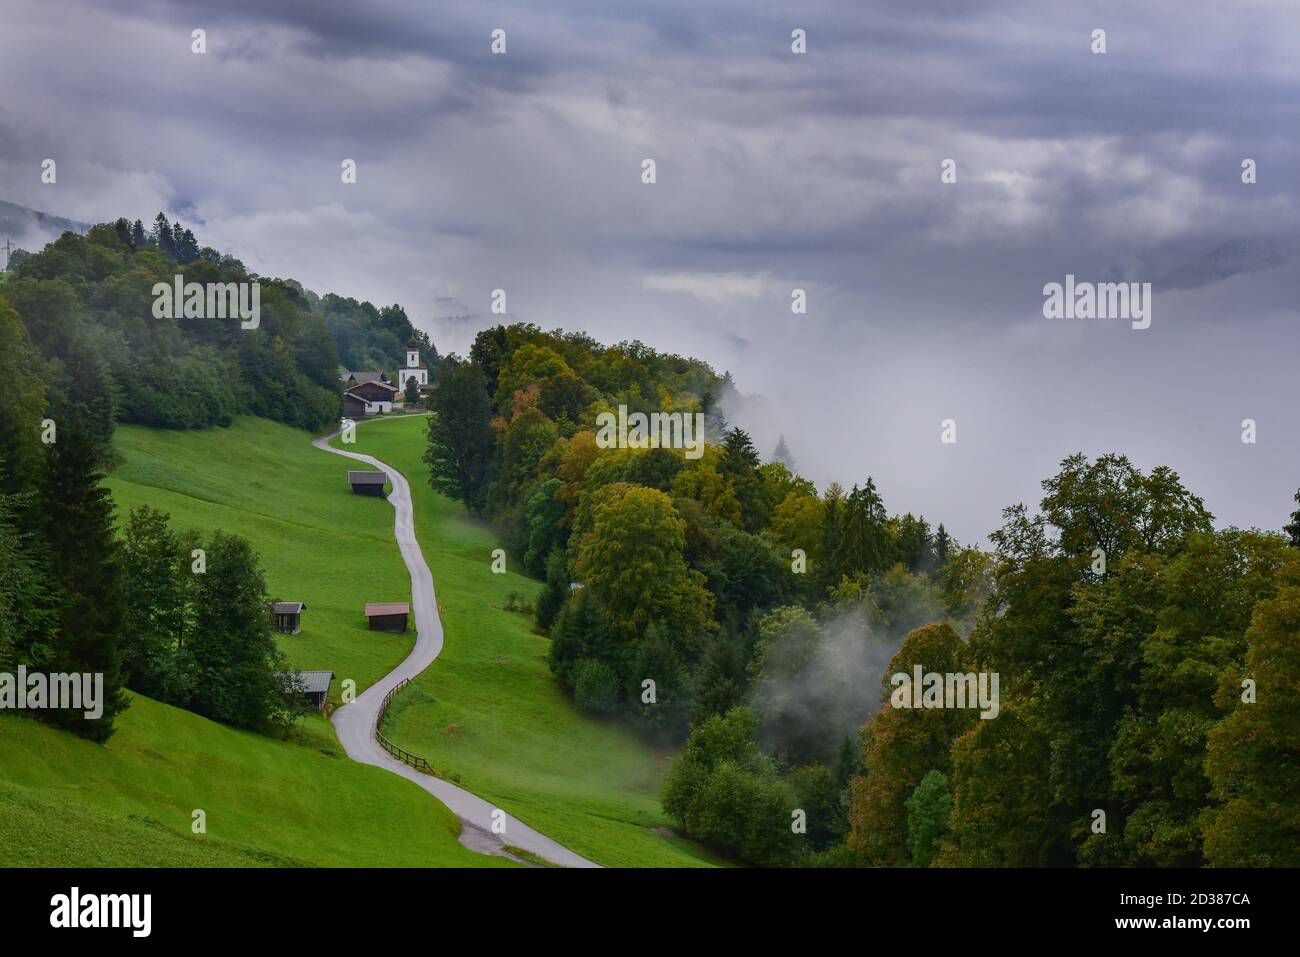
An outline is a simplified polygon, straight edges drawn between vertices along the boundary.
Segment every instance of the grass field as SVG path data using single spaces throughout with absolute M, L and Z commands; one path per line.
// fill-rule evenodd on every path
M 397 635 L 369 630 L 362 611 L 366 602 L 410 601 L 410 580 L 393 538 L 393 509 L 383 498 L 354 495 L 346 481 L 349 461 L 313 448 L 305 432 L 265 420 L 241 417 L 231 428 L 184 432 L 119 426 L 113 443 L 123 459 L 108 480 L 122 523 L 131 507 L 146 504 L 170 513 L 173 527 L 234 532 L 251 540 L 263 565 L 270 594 L 281 600 L 306 602 L 300 634 L 278 638 L 293 668 L 335 671 L 330 697 L 338 703 L 343 680 L 353 679 L 359 693 L 398 664 L 410 650 L 415 634 Z
M 96 745 L 19 716 L 0 716 L 0 864 L 85 866 L 413 865 L 499 866 L 504 860 L 474 853 L 458 844 L 459 822 L 451 812 L 411 782 L 345 758 L 326 719 L 312 714 L 292 740 L 281 741 L 234 730 L 137 695 L 106 746 Z M 335 670 L 334 699 L 344 678 L 353 678 L 360 691 L 394 666 L 408 651 L 414 636 L 369 632 L 361 613 L 364 601 L 409 599 L 409 579 L 392 536 L 393 511 L 385 500 L 352 495 L 345 481 L 348 462 L 312 448 L 307 433 L 251 417 L 228 428 L 185 433 L 120 426 L 114 440 L 122 461 L 109 480 L 121 522 L 132 505 L 147 504 L 170 512 L 174 527 L 235 532 L 254 541 L 274 595 L 307 603 L 302 633 L 278 639 L 295 668 Z M 197 807 L 207 811 L 207 836 L 190 834 L 191 812 Z
M 412 485 L 417 536 L 433 574 L 446 631 L 446 647 L 436 662 L 394 701 L 387 726 L 394 741 L 456 775 L 464 786 L 588 858 L 609 866 L 697 866 L 718 862 L 690 842 L 670 834 L 658 797 L 667 761 L 622 725 L 596 721 L 579 713 L 556 685 L 546 663 L 548 640 L 531 632 L 531 617 L 502 609 L 512 590 L 532 600 L 541 585 L 518 574 L 492 574 L 490 552 L 497 544 L 491 531 L 466 517 L 461 506 L 432 491 L 423 462 L 426 419 L 408 418 L 365 423 L 348 449 L 373 455 L 401 471 Z
M 136 695 L 106 745 L 98 745 L 16 714 L 0 719 L 0 866 L 508 866 L 511 862 L 470 852 L 457 842 L 461 823 L 449 810 L 411 783 L 376 768 L 356 764 L 345 757 L 324 717 L 312 716 L 293 740 L 281 741 L 230 728 Z M 191 826 L 195 809 L 205 811 L 207 834 L 193 835 Z

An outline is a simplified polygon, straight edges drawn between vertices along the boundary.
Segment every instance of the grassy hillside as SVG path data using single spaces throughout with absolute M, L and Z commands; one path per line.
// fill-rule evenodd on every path
M 137 695 L 106 746 L 95 745 L 19 716 L 0 716 L 0 865 L 245 866 L 262 864 L 499 866 L 503 860 L 468 852 L 457 843 L 460 823 L 450 811 L 409 781 L 347 760 L 325 718 L 310 716 L 294 739 L 281 741 L 237 731 Z M 133 505 L 148 504 L 170 512 L 174 526 L 241 533 L 255 543 L 274 594 L 308 602 L 301 635 L 279 638 L 295 667 L 327 668 L 365 688 L 404 657 L 414 637 L 369 632 L 361 613 L 364 601 L 408 599 L 409 579 L 392 537 L 392 508 L 382 499 L 352 495 L 345 481 L 348 462 L 312 448 L 308 434 L 261 419 L 241 419 L 232 428 L 183 433 L 121 426 L 114 439 L 122 460 L 109 481 L 122 520 Z M 197 807 L 207 811 L 207 836 L 190 834 L 191 812 Z
M 362 612 L 366 602 L 410 601 L 409 577 L 393 539 L 393 509 L 383 498 L 354 495 L 346 481 L 349 461 L 312 448 L 306 432 L 257 418 L 240 418 L 231 428 L 184 432 L 120 426 L 113 441 L 123 460 L 108 479 L 122 522 L 130 508 L 144 503 L 170 513 L 174 527 L 235 532 L 251 540 L 261 559 L 270 593 L 279 599 L 306 602 L 301 634 L 279 638 L 292 666 L 304 670 L 333 670 L 336 676 L 330 695 L 338 703 L 343 679 L 354 679 L 359 693 L 403 659 L 413 643 L 414 633 L 399 635 L 369 631 Z
M 345 758 L 324 718 L 312 717 L 295 740 L 280 741 L 232 729 L 137 695 L 117 723 L 118 730 L 106 745 L 97 745 L 18 715 L 0 718 L 0 866 L 499 866 L 510 862 L 469 852 L 456 841 L 461 825 L 452 813 L 412 783 Z M 206 835 L 191 833 L 193 810 L 206 812 Z
M 388 726 L 393 740 L 459 777 L 463 785 L 585 856 L 608 866 L 694 866 L 715 862 L 693 845 L 670 834 L 657 797 L 667 763 L 629 730 L 617 724 L 598 722 L 579 713 L 559 689 L 547 667 L 548 639 L 531 633 L 531 617 L 502 609 L 512 590 L 533 599 L 541 584 L 516 574 L 492 575 L 489 556 L 496 543 L 491 531 L 466 518 L 461 506 L 431 491 L 423 462 L 426 419 L 408 418 L 368 423 L 357 430 L 357 442 L 348 449 L 374 455 L 406 474 L 413 490 L 417 536 L 435 578 L 448 644 L 439 658 L 392 706 Z

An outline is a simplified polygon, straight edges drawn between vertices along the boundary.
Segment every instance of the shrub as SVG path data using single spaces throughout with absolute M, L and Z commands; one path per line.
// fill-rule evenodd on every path
M 611 667 L 600 661 L 589 659 L 583 659 L 578 661 L 574 671 L 574 699 L 579 708 L 593 713 L 606 715 L 614 713 L 619 708 L 619 678 Z

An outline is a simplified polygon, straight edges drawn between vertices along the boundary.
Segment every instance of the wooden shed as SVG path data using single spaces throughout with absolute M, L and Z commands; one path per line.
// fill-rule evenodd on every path
M 385 473 L 378 471 L 348 471 L 348 479 L 354 493 L 359 494 L 379 497 L 383 497 L 386 478 Z
M 328 702 L 329 689 L 334 675 L 333 671 L 305 671 L 285 673 L 284 678 L 288 679 L 295 678 L 299 679 L 301 699 L 316 710 L 323 712 Z M 286 686 L 290 683 L 286 680 Z
M 378 630 L 402 633 L 406 632 L 410 613 L 410 605 L 406 603 L 378 603 L 365 605 L 365 613 L 371 630 Z
M 368 403 L 362 398 L 346 392 L 343 396 L 343 403 L 342 410 L 344 415 L 350 417 L 361 417 L 368 414 Z
M 289 634 L 298 634 L 301 626 L 301 613 L 307 608 L 303 602 L 272 602 L 271 609 L 273 614 L 275 627 L 278 632 Z

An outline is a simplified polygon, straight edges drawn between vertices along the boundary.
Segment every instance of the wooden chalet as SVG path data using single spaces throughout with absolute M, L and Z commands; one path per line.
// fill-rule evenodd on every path
M 391 412 L 399 389 L 382 379 L 372 379 L 347 386 L 343 395 L 343 413 L 349 416 L 363 416 Z
M 403 633 L 407 631 L 410 608 L 409 603 L 376 603 L 365 605 L 364 613 L 367 618 L 370 630 L 377 630 Z

